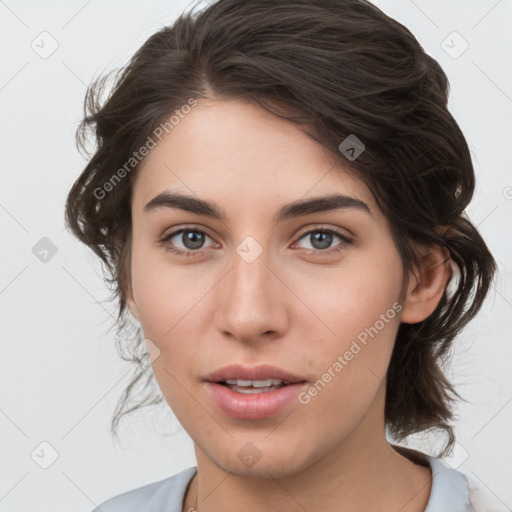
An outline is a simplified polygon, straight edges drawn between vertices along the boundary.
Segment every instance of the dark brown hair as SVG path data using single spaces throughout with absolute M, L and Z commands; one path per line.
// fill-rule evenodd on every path
M 88 90 L 85 103 L 85 115 L 76 136 L 80 147 L 84 148 L 89 130 L 95 135 L 96 150 L 68 195 L 65 221 L 74 234 L 101 258 L 106 278 L 119 304 L 117 323 L 120 331 L 127 325 L 126 291 L 130 285 L 131 216 L 130 199 L 138 164 L 100 199 L 97 192 L 144 144 L 162 122 L 191 98 L 242 98 L 255 101 L 276 114 L 301 124 L 310 136 L 344 160 L 366 184 L 389 221 L 405 271 L 418 269 L 417 243 L 447 248 L 455 271 L 435 311 L 424 322 L 400 325 L 387 374 L 385 417 L 387 429 L 398 441 L 413 433 L 437 428 L 449 435 L 442 454 L 450 450 L 454 442 L 452 404 L 459 396 L 441 370 L 455 337 L 480 309 L 496 271 L 496 264 L 481 235 L 463 212 L 474 192 L 475 180 L 469 149 L 460 128 L 447 108 L 449 81 L 438 63 L 425 52 L 410 31 L 365 0 L 221 0 L 200 11 L 183 13 L 172 26 L 162 28 L 145 42 L 123 70 L 96 80 Z M 164 398 L 148 391 L 153 379 L 152 368 L 141 360 L 143 338 L 139 327 L 129 356 L 122 355 L 126 347 L 117 345 L 123 358 L 137 363 L 134 377 L 119 401 L 111 426 L 114 434 L 122 416 L 140 407 L 161 402 Z M 338 145 L 352 133 L 365 144 L 365 150 L 353 162 L 342 157 Z M 101 100 L 110 77 L 115 80 L 107 97 Z M 270 104 L 284 108 L 272 110 Z

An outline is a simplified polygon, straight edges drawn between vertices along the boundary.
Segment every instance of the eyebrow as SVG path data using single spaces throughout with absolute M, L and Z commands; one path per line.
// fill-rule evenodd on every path
M 357 198 L 341 194 L 332 194 L 326 196 L 294 201 L 285 205 L 278 211 L 274 217 L 274 222 L 278 222 L 289 219 L 319 212 L 344 209 L 354 209 L 365 212 L 372 216 L 370 208 L 366 203 Z M 225 211 L 220 208 L 217 204 L 191 196 L 175 193 L 165 191 L 159 194 L 145 205 L 144 211 L 148 212 L 162 207 L 178 209 L 224 221 L 227 217 Z

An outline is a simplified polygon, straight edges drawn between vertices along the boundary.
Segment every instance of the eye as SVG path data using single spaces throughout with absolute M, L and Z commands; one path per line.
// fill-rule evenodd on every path
M 166 249 L 176 254 L 184 256 L 195 256 L 195 253 L 199 253 L 203 246 L 206 238 L 211 238 L 203 231 L 198 229 L 188 228 L 182 228 L 165 236 L 160 242 L 165 245 Z M 182 243 L 182 247 L 178 246 Z
M 309 238 L 312 248 L 312 254 L 327 254 L 343 250 L 346 244 L 352 243 L 349 238 L 337 230 L 325 228 L 318 228 L 313 230 L 308 231 L 301 236 L 300 240 Z M 332 248 L 331 247 L 334 237 L 342 240 Z
M 175 254 L 182 256 L 195 256 L 201 253 L 201 250 L 205 248 L 204 245 L 206 238 L 210 238 L 204 231 L 193 228 L 182 228 L 165 236 L 160 242 L 166 249 Z M 310 240 L 311 249 L 306 247 L 307 252 L 317 255 L 322 255 L 329 254 L 343 250 L 346 244 L 352 243 L 351 239 L 340 232 L 330 228 L 318 228 L 306 232 L 302 234 L 299 240 Z M 341 241 L 333 247 L 331 247 L 334 238 L 337 238 Z

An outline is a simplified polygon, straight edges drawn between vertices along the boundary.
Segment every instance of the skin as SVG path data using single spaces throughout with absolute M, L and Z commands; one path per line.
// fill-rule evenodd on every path
M 369 510 L 415 512 L 424 511 L 431 491 L 431 471 L 398 454 L 386 441 L 384 421 L 385 375 L 400 322 L 417 323 L 433 313 L 452 272 L 440 247 L 424 248 L 420 282 L 410 273 L 405 296 L 400 296 L 404 279 L 401 260 L 392 240 L 388 222 L 364 183 L 349 169 L 348 162 L 309 138 L 301 128 L 245 100 L 202 100 L 146 157 L 134 184 L 132 199 L 132 230 L 131 289 L 127 291 L 128 305 L 159 354 L 152 364 L 156 380 L 173 412 L 194 442 L 198 471 L 186 494 L 182 510 L 194 507 L 200 512 L 309 511 Z M 210 398 L 202 378 L 233 361 L 250 366 L 269 362 L 313 383 L 349 348 L 352 341 L 398 301 L 403 308 L 307 405 L 295 401 L 276 417 L 258 420 L 242 420 L 225 416 Z M 285 203 L 339 192 L 363 200 L 372 214 L 354 208 L 314 213 L 276 223 L 272 217 Z M 164 206 L 144 213 L 144 205 L 165 190 L 213 201 L 227 213 L 224 221 Z M 195 250 L 180 234 L 163 244 L 160 240 L 183 226 L 205 232 L 204 244 Z M 235 250 L 250 235 L 262 247 L 262 253 L 249 264 Z M 348 244 L 334 235 L 323 247 L 306 231 L 323 228 L 335 229 L 352 240 Z M 236 455 L 250 441 L 261 453 L 260 461 L 248 468 Z M 198 251 L 193 258 L 174 254 L 168 248 L 174 244 L 177 249 Z

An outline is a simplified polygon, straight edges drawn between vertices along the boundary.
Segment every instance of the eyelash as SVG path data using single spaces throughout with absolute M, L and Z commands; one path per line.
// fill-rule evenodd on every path
M 336 253 L 344 249 L 344 244 L 351 244 L 352 240 L 340 232 L 330 228 L 316 228 L 302 234 L 299 238 L 300 240 L 308 235 L 319 232 L 322 233 L 332 234 L 339 237 L 343 241 L 331 249 L 321 250 L 307 250 L 308 253 L 315 255 L 323 255 Z M 165 245 L 167 250 L 180 256 L 190 257 L 194 257 L 201 253 L 201 249 L 194 251 L 186 251 L 177 249 L 169 243 L 169 240 L 181 233 L 186 232 L 191 232 L 203 234 L 209 237 L 209 235 L 200 229 L 190 228 L 182 228 L 165 236 L 160 242 Z

